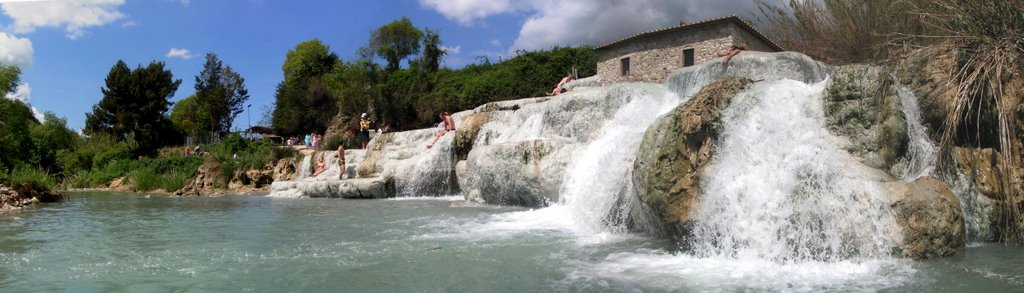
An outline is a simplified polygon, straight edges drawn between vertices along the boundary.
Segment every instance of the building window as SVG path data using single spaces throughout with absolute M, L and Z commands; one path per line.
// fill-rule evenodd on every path
M 695 49 L 692 48 L 688 49 L 684 49 L 683 54 L 683 67 L 693 66 L 694 64 L 694 50 Z
M 629 57 L 625 57 L 620 60 L 621 75 L 624 76 L 628 76 L 630 72 L 630 59 Z

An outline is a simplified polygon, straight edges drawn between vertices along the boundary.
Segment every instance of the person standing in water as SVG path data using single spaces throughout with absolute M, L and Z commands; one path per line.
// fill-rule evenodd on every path
M 431 143 L 427 145 L 427 148 L 431 148 L 437 141 L 447 133 L 455 130 L 455 124 L 449 113 L 443 111 L 439 116 L 443 123 L 443 128 L 436 134 L 434 139 Z
M 337 151 L 337 157 L 339 168 L 339 172 L 338 179 L 341 180 L 346 172 L 346 166 L 345 153 L 344 144 L 339 144 Z

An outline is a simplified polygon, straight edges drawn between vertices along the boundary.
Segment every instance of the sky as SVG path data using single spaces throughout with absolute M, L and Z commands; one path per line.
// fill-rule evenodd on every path
M 481 55 L 493 61 L 513 55 L 516 50 L 540 50 L 558 46 L 601 45 L 639 32 L 676 25 L 682 20 L 692 22 L 735 14 L 752 21 L 756 6 L 752 0 L 521 0 L 386 0 L 370 1 L 336 0 L 0 0 L 0 64 L 19 66 L 22 70 L 21 85 L 8 97 L 27 101 L 37 113 L 49 111 L 67 119 L 69 128 L 78 129 L 84 126 L 85 115 L 101 99 L 105 76 L 119 59 L 134 67 L 155 61 L 164 62 L 181 84 L 171 101 L 177 101 L 194 93 L 194 78 L 202 69 L 205 54 L 212 52 L 244 77 L 250 94 L 247 111 L 236 117 L 234 128 L 244 128 L 260 120 L 263 108 L 273 103 L 274 88 L 283 78 L 281 67 L 287 52 L 300 42 L 316 38 L 322 41 L 344 60 L 356 59 L 359 48 L 367 43 L 373 29 L 407 16 L 415 26 L 438 31 L 448 53 L 441 65 L 456 69 L 478 61 Z

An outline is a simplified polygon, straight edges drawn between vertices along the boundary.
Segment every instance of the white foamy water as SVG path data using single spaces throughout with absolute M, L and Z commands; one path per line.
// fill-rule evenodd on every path
M 749 291 L 818 292 L 823 290 L 856 291 L 874 291 L 882 289 L 900 287 L 911 282 L 916 271 L 911 267 L 909 260 L 847 260 L 835 262 L 822 262 L 812 261 L 779 263 L 759 258 L 697 257 L 686 254 L 673 254 L 659 250 L 640 250 L 633 252 L 614 252 L 598 263 L 583 263 L 570 274 L 569 280 L 605 279 L 621 282 L 636 282 L 656 290 L 705 291 Z
M 645 131 L 657 118 L 671 110 L 680 103 L 680 97 L 665 90 L 649 96 L 637 96 L 618 110 L 612 119 L 600 130 L 595 139 L 574 153 L 566 174 L 558 204 L 568 208 L 568 220 L 576 225 L 576 233 L 584 235 L 599 235 L 603 233 L 611 233 L 618 234 L 626 232 L 624 225 L 606 220 L 613 211 L 619 193 L 632 194 L 624 190 L 632 187 L 629 181 L 634 160 Z M 650 94 L 642 91 L 630 94 Z
M 299 175 L 298 179 L 300 179 L 307 178 L 310 174 L 310 167 L 312 163 L 312 160 L 315 155 L 309 155 L 304 157 L 297 168 L 299 169 Z
M 859 257 L 886 259 L 893 244 L 893 221 L 883 187 L 878 178 L 839 147 L 838 140 L 826 131 L 821 96 L 826 82 L 810 85 L 795 81 L 784 80 L 754 85 L 752 89 L 738 95 L 723 115 L 724 130 L 702 189 L 704 194 L 697 213 L 693 239 L 689 243 L 695 255 L 710 258 L 756 259 L 778 263 L 823 261 L 836 262 Z
M 437 141 L 433 148 L 423 149 L 421 154 L 412 159 L 416 161 L 408 169 L 396 170 L 395 182 L 399 197 L 410 197 L 437 196 L 455 193 L 455 179 L 453 173 L 455 161 L 454 146 L 453 140 L 456 133 L 452 131 L 447 133 Z
M 935 166 L 937 159 L 937 148 L 928 135 L 926 129 L 923 125 L 921 115 L 921 111 L 914 93 L 908 88 L 900 84 L 898 81 L 892 86 L 899 97 L 906 121 L 909 141 L 906 162 L 900 176 L 902 180 L 909 181 L 925 176 L 934 175 Z

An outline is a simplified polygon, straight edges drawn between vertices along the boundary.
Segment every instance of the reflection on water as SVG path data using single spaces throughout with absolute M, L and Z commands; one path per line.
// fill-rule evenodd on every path
M 964 256 L 923 262 L 896 260 L 884 264 L 855 262 L 823 263 L 814 266 L 759 263 L 733 259 L 698 258 L 688 254 L 667 252 L 670 243 L 634 235 L 598 241 L 580 241 L 570 229 L 543 228 L 544 215 L 531 210 L 489 206 L 450 207 L 445 200 L 373 200 L 279 199 L 256 196 L 205 198 L 176 198 L 113 193 L 75 193 L 68 202 L 42 205 L 0 217 L 0 287 L 6 292 L 39 291 L 105 292 L 228 291 L 378 291 L 667 291 L 750 290 L 919 291 L 1005 291 L 1024 286 L 1024 256 L 1019 248 L 991 244 L 969 248 Z M 533 225 L 527 217 L 537 217 Z

